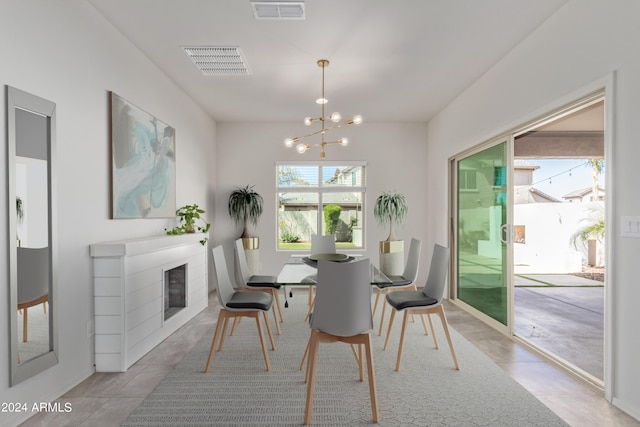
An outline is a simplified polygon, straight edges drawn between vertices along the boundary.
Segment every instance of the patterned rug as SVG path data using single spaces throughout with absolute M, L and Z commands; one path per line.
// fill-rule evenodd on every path
M 208 374 L 203 373 L 213 335 L 213 330 L 201 340 L 128 418 L 122 426 L 297 426 L 303 423 L 306 392 L 304 372 L 298 369 L 309 335 L 309 326 L 303 320 L 306 313 L 306 298 L 295 298 L 284 312 L 283 335 L 275 337 L 277 350 L 269 352 L 273 371 L 266 372 L 255 323 L 252 319 L 244 319 L 233 336 L 227 336 L 223 351 L 216 354 L 211 370 Z M 374 361 L 381 426 L 565 426 L 564 422 L 477 349 L 453 330 L 452 334 L 462 371 L 456 371 L 438 318 L 433 316 L 440 348 L 436 351 L 432 338 L 425 336 L 419 320 L 407 328 L 401 371 L 394 371 L 401 320 L 398 315 L 388 350 L 383 352 L 384 338 L 372 333 Z M 360 382 L 354 357 L 347 344 L 320 344 L 319 364 L 313 411 L 313 423 L 319 425 L 373 425 L 367 380 Z

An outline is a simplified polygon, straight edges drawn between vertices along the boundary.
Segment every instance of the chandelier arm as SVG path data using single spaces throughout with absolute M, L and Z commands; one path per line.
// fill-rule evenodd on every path
M 291 138 L 296 142 L 302 139 L 322 133 L 328 131 L 339 128 L 346 125 L 353 124 L 354 124 L 354 120 L 350 120 L 342 123 L 337 124 L 331 127 L 325 128 L 320 129 L 314 132 L 297 137 Z
M 316 135 L 323 132 L 323 129 L 321 129 L 314 132 L 297 137 L 292 138 L 294 141 L 295 142 L 308 137 Z M 324 130 L 326 130 L 325 128 Z

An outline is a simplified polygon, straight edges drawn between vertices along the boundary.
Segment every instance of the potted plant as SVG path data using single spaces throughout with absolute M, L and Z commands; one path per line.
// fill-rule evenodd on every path
M 176 212 L 176 214 L 179 218 L 179 225 L 170 230 L 166 230 L 167 235 L 178 235 L 197 232 L 206 233 L 210 230 L 210 224 L 206 222 L 202 216 L 201 216 L 205 211 L 200 208 L 196 203 L 192 205 L 186 205 L 180 208 Z M 206 237 L 199 242 L 204 245 L 208 239 Z M 195 220 L 200 220 L 202 225 L 197 224 Z
M 24 217 L 24 205 L 22 200 L 20 196 L 16 197 L 16 210 L 17 218 L 18 222 L 22 222 L 22 221 Z
M 401 225 L 404 221 L 408 213 L 408 208 L 404 195 L 397 193 L 385 192 L 378 197 L 374 206 L 374 216 L 381 226 L 389 223 L 390 231 L 386 241 L 396 241 L 397 239 L 394 230 L 394 225 Z
M 22 198 L 18 196 L 17 198 L 16 196 L 16 210 L 17 224 L 21 224 L 24 218 L 24 204 Z M 21 247 L 21 242 L 18 234 L 16 231 L 17 247 Z
M 396 192 L 385 192 L 377 198 L 374 207 L 374 216 L 380 225 L 384 225 L 389 224 L 389 234 L 386 240 L 380 242 L 379 250 L 380 254 L 380 268 L 385 274 L 392 275 L 402 275 L 404 268 L 404 257 L 403 253 L 404 241 L 398 239 L 395 234 L 394 226 L 402 224 L 406 218 L 408 213 L 408 207 L 406 201 L 405 196 Z
M 252 186 L 248 186 L 241 188 L 238 187 L 230 194 L 228 202 L 228 211 L 230 216 L 236 224 L 243 223 L 243 231 L 240 237 L 244 239 L 252 238 L 249 233 L 247 224 L 250 222 L 256 226 L 259 218 L 263 212 L 263 198 L 254 190 Z

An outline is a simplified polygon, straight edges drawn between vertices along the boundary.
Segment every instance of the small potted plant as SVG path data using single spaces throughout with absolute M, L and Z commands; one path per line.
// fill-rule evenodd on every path
M 17 224 L 21 224 L 24 218 L 24 204 L 22 198 L 18 196 L 17 198 L 16 196 L 16 210 Z M 17 243 L 17 247 L 21 247 L 21 242 L 18 233 L 16 233 Z
M 374 206 L 374 216 L 380 225 L 384 225 L 389 224 L 389 234 L 386 240 L 380 242 L 380 268 L 385 274 L 398 275 L 402 274 L 404 267 L 404 257 L 403 253 L 404 241 L 398 239 L 395 233 L 394 226 L 402 224 L 406 219 L 408 212 L 408 207 L 406 201 L 405 196 L 396 192 L 385 192 L 378 197 Z
M 180 208 L 176 212 L 176 214 L 179 218 L 179 225 L 170 230 L 166 230 L 167 235 L 177 235 L 200 232 L 201 233 L 207 233 L 210 228 L 210 224 L 206 222 L 202 216 L 201 216 L 205 211 L 200 208 L 196 203 L 192 205 L 186 205 Z M 206 237 L 199 242 L 204 245 L 208 239 Z M 196 223 L 196 219 L 201 221 L 202 225 Z

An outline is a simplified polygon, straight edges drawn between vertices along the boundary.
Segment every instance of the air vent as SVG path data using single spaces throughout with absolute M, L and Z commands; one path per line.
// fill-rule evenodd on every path
M 305 20 L 305 8 L 304 2 L 280 2 L 258 1 L 252 1 L 251 3 L 252 9 L 255 19 L 293 20 Z
M 199 47 L 182 47 L 184 52 L 202 73 L 204 76 L 225 76 L 250 75 L 251 71 L 249 68 L 239 47 L 197 46 Z

